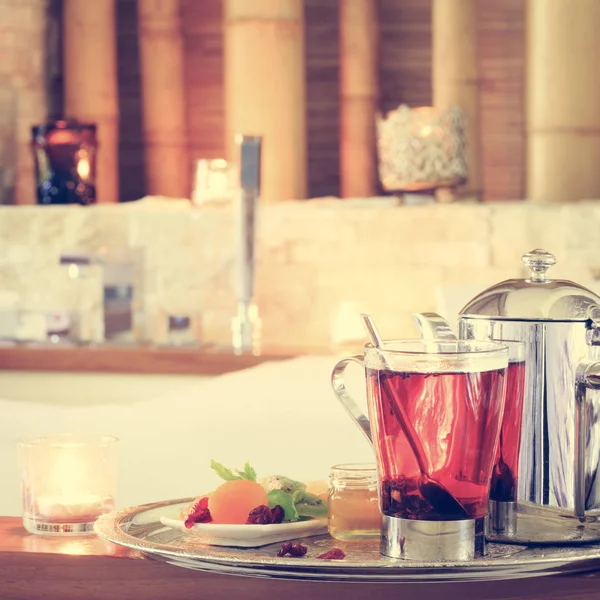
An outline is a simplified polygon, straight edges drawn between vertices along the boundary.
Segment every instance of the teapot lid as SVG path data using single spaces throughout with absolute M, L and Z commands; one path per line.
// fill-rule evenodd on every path
M 600 305 L 600 297 L 590 290 L 571 281 L 549 279 L 546 275 L 546 271 L 557 262 L 555 256 L 542 249 L 536 249 L 523 255 L 522 260 L 532 272 L 527 279 L 511 279 L 492 286 L 473 298 L 460 312 L 460 317 L 471 318 L 494 318 L 508 320 L 584 321 L 590 318 L 589 310 Z

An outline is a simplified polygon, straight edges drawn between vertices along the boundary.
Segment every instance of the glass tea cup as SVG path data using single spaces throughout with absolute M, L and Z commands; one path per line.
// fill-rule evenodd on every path
M 509 348 L 499 343 L 468 340 L 392 340 L 383 342 L 380 349 L 368 343 L 364 348 L 364 355 L 341 359 L 332 371 L 332 384 L 336 396 L 374 446 L 379 478 L 379 505 L 382 516 L 381 553 L 387 556 L 425 561 L 470 560 L 485 553 L 485 518 L 488 512 L 488 495 L 503 413 Z M 365 416 L 345 388 L 344 371 L 350 362 L 355 362 L 365 369 L 369 419 Z

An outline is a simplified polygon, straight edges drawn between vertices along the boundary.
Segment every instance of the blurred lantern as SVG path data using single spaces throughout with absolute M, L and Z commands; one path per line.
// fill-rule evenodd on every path
M 467 177 L 466 143 L 465 139 L 466 121 L 464 113 L 455 106 L 442 112 L 432 107 L 422 107 L 412 109 L 402 104 L 398 109 L 389 112 L 386 118 L 378 118 L 377 125 L 379 164 L 379 175 L 382 187 L 387 191 L 414 192 L 454 187 L 465 182 Z
M 97 150 L 96 124 L 81 124 L 75 121 L 60 120 L 32 127 L 34 159 L 36 172 L 36 187 L 37 203 L 44 205 L 67 204 L 77 204 L 86 205 L 96 203 L 95 172 L 96 154 Z

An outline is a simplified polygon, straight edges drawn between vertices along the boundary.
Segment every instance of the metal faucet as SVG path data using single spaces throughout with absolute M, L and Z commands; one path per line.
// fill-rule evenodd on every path
M 240 187 L 236 197 L 235 205 L 236 223 L 235 227 L 236 255 L 235 269 L 236 273 L 235 290 L 237 305 L 237 314 L 232 320 L 233 346 L 235 354 L 251 353 L 260 354 L 261 321 L 254 298 L 255 250 L 255 235 L 256 215 L 260 193 L 261 150 L 262 136 L 236 135 L 236 142 L 239 153 L 239 167 Z

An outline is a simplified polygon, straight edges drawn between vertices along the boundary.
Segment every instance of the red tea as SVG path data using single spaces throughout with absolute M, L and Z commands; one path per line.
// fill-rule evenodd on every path
M 516 492 L 518 473 L 518 466 L 524 391 L 525 373 L 525 362 L 510 362 L 506 374 L 507 384 L 504 414 L 501 427 L 499 443 L 492 475 L 490 490 L 490 499 L 498 501 L 511 502 L 516 501 Z
M 478 518 L 487 515 L 488 495 L 493 464 L 495 460 L 503 407 L 503 397 L 506 369 L 464 373 L 458 372 L 414 373 L 367 368 L 367 381 L 371 421 L 379 468 L 381 512 L 386 515 L 409 519 L 432 520 L 449 520 L 464 519 L 465 510 L 469 518 Z M 397 417 L 399 410 L 393 403 L 401 403 L 401 411 L 411 423 L 421 443 L 428 461 L 428 475 L 447 490 L 466 509 L 460 514 L 439 502 L 434 506 L 421 494 L 422 475 L 415 457 Z

